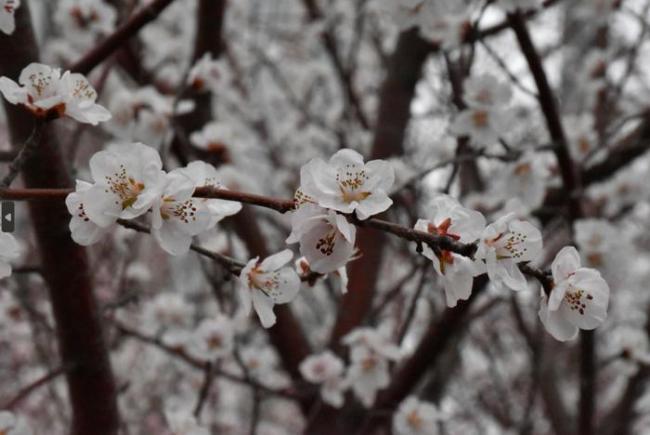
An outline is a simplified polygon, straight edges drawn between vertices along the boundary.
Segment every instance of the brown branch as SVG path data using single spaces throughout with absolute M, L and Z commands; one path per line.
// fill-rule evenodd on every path
M 138 11 L 123 24 L 116 29 L 115 32 L 106 38 L 70 67 L 70 71 L 84 74 L 88 74 L 97 66 L 125 44 L 145 26 L 156 19 L 161 12 L 171 4 L 175 0 L 153 0 Z
M 553 149 L 559 166 L 564 187 L 568 193 L 566 199 L 573 219 L 579 218 L 581 214 L 580 200 L 576 197 L 581 187 L 579 175 L 571 158 L 567 141 L 556 100 L 543 66 L 543 62 L 536 49 L 530 35 L 525 21 L 521 13 L 517 12 L 508 15 L 508 19 L 519 43 L 520 47 L 535 81 L 538 91 L 538 100 L 545 119 L 550 136 L 555 146 Z
M 64 203 L 60 201 L 33 201 L 28 204 L 37 243 L 44 280 L 46 284 L 56 325 L 57 339 L 62 365 L 70 368 L 65 373 L 72 416 L 71 435 L 80 435 L 92 433 L 99 435 L 116 435 L 119 425 L 119 419 L 116 398 L 116 389 L 96 301 L 93 292 L 93 282 L 86 251 L 71 240 L 68 228 L 70 217 Z M 49 125 L 44 132 L 37 151 L 22 169 L 26 187 L 47 186 L 64 189 L 72 186 L 68 170 L 58 145 L 55 131 Z M 28 3 L 24 3 L 16 12 L 17 30 L 10 36 L 0 35 L 0 74 L 14 79 L 19 76 L 24 65 L 39 61 L 38 48 L 33 31 Z M 21 107 L 4 103 L 11 140 L 16 148 L 25 142 L 33 130 L 34 120 L 32 115 Z

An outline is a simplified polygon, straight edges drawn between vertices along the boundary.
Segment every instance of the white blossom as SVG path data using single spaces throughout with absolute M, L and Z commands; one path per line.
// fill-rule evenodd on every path
M 226 184 L 226 176 L 222 168 L 218 169 L 211 165 L 202 161 L 190 162 L 185 168 L 180 168 L 173 171 L 184 175 L 192 180 L 195 186 L 200 187 L 210 187 L 227 190 Z M 197 198 L 193 200 L 205 205 L 209 212 L 211 217 L 208 229 L 212 228 L 219 222 L 226 217 L 231 216 L 237 213 L 241 210 L 242 206 L 239 202 L 218 199 L 202 198 Z
M 551 266 L 554 285 L 550 295 L 543 294 L 539 315 L 542 322 L 549 333 L 559 341 L 573 340 L 577 335 L 579 329 L 591 330 L 602 324 L 606 317 L 609 298 L 609 286 L 597 270 L 581 267 L 580 255 L 574 247 L 569 246 L 564 248 L 558 253 Z
M 6 77 L 0 77 L 0 91 L 10 103 L 23 105 L 36 116 L 46 118 L 68 116 L 80 122 L 94 125 L 111 119 L 111 113 L 103 107 L 95 103 L 97 97 L 97 93 L 84 76 L 80 74 L 67 71 L 62 75 L 60 69 L 37 63 L 32 63 L 23 69 L 17 83 Z
M 346 374 L 346 381 L 357 397 L 365 407 L 370 407 L 374 402 L 377 392 L 387 386 L 390 381 L 388 361 L 397 361 L 402 355 L 400 349 L 389 341 L 386 330 L 367 327 L 359 327 L 344 336 L 341 341 L 350 348 L 350 357 L 351 363 Z
M 525 277 L 518 267 L 518 263 L 531 261 L 537 258 L 542 250 L 542 237 L 540 231 L 528 222 L 515 219 L 514 212 L 504 216 L 486 227 L 481 237 L 476 258 L 485 261 L 489 278 L 494 282 L 501 283 L 514 290 L 527 290 L 527 282 Z
M 14 32 L 15 28 L 15 11 L 19 8 L 21 3 L 20 0 L 0 0 L 0 32 L 10 35 Z
M 354 346 L 351 355 L 351 363 L 348 369 L 346 383 L 347 381 L 356 396 L 366 408 L 370 408 L 374 402 L 378 391 L 388 386 L 390 382 L 388 359 L 377 353 L 373 349 L 363 346 Z
M 58 7 L 54 16 L 55 21 L 70 39 L 80 38 L 89 42 L 99 36 L 108 34 L 114 30 L 117 14 L 114 7 L 102 0 L 63 0 L 59 2 Z
M 325 274 L 336 271 L 346 264 L 354 254 L 355 246 L 356 229 L 354 225 L 350 224 L 344 216 L 331 210 L 327 210 L 312 204 L 304 204 L 291 214 L 292 231 L 286 242 L 290 244 L 300 242 L 300 253 L 305 256 L 312 271 Z
M 495 181 L 492 193 L 496 196 L 506 201 L 513 198 L 517 198 L 525 205 L 527 210 L 532 210 L 542 205 L 546 192 L 546 183 L 548 176 L 548 172 L 544 164 L 544 160 L 538 155 L 531 153 L 525 153 L 515 162 L 503 166 L 502 170 L 498 170 L 498 177 Z
M 234 335 L 234 326 L 232 320 L 225 316 L 220 314 L 213 318 L 204 320 L 193 333 L 190 351 L 195 357 L 208 361 L 212 361 L 230 355 L 233 349 Z
M 283 304 L 291 302 L 296 296 L 300 289 L 300 279 L 291 267 L 282 267 L 289 262 L 293 256 L 291 250 L 284 250 L 261 261 L 257 257 L 249 261 L 243 269 L 239 278 L 243 288 L 240 294 L 244 312 L 249 313 L 254 308 L 264 328 L 268 328 L 274 325 L 276 321 L 276 317 L 273 311 L 274 304 Z
M 150 144 L 159 144 L 171 133 L 169 128 L 172 116 L 189 113 L 194 110 L 194 102 L 187 100 L 181 100 L 175 107 L 173 98 L 161 95 L 153 86 L 146 86 L 136 90 L 128 89 L 122 89 L 114 93 L 108 106 L 113 116 L 112 121 L 106 125 L 107 130 L 123 140 L 140 141 Z
M 24 419 L 16 417 L 11 411 L 0 410 L 0 434 L 5 435 L 30 435 L 33 433 L 27 424 Z
M 77 243 L 83 246 L 91 245 L 97 242 L 102 238 L 110 231 L 111 227 L 103 227 L 98 225 L 87 216 L 83 200 L 84 193 L 92 187 L 92 184 L 81 180 L 77 180 L 76 185 L 75 192 L 69 194 L 66 198 L 66 205 L 69 213 L 71 214 L 71 218 L 69 226 L 72 239 Z
M 465 80 L 463 86 L 463 99 L 468 106 L 479 108 L 495 108 L 507 105 L 510 101 L 512 97 L 512 91 L 510 85 L 498 79 L 492 74 L 487 73 L 485 74 L 472 76 Z
M 363 158 L 358 152 L 350 149 L 343 149 L 334 154 L 328 163 L 319 158 L 313 159 L 301 168 L 301 191 L 321 206 L 345 213 L 351 213 L 355 211 L 358 218 L 364 220 L 371 216 L 382 212 L 389 208 L 392 202 L 387 193 L 390 189 L 394 181 L 394 172 L 389 163 L 381 160 L 375 160 L 364 163 Z
M 152 233 L 163 249 L 173 255 L 182 255 L 189 251 L 193 237 L 207 230 L 211 222 L 211 214 L 205 202 L 192 197 L 195 189 L 195 185 L 192 179 L 179 172 L 173 171 L 165 175 L 165 186 L 160 194 L 154 201 L 152 205 Z
M 102 227 L 107 227 L 113 224 L 118 218 L 131 219 L 146 213 L 155 201 L 160 197 L 162 190 L 165 186 L 165 178 L 160 157 L 157 151 L 152 148 L 140 143 L 114 145 L 107 150 L 96 153 L 90 160 L 90 169 L 95 184 L 82 194 L 82 199 L 86 216 L 96 224 Z
M 215 91 L 223 77 L 224 61 L 220 59 L 213 59 L 211 53 L 206 53 L 197 61 L 188 74 L 187 83 L 195 92 L 204 92 Z
M 419 5 L 412 8 L 421 34 L 425 38 L 439 45 L 444 49 L 452 49 L 460 45 L 467 35 L 470 23 L 470 11 L 463 3 L 456 0 L 426 0 Z
M 481 213 L 464 208 L 454 199 L 445 195 L 441 195 L 434 200 L 429 210 L 430 219 L 419 219 L 415 226 L 416 230 L 439 236 L 446 236 L 462 243 L 473 243 L 479 238 L 485 227 L 485 219 Z M 455 307 L 458 300 L 467 300 L 471 294 L 473 278 L 483 272 L 483 268 L 479 267 L 473 260 L 450 251 L 441 250 L 436 254 L 429 245 L 423 244 L 423 255 L 431 260 L 438 275 L 442 278 L 448 307 Z
M 344 398 L 343 394 L 347 386 L 343 377 L 344 367 L 343 361 L 330 351 L 325 351 L 319 354 L 311 355 L 301 362 L 299 369 L 303 377 L 309 382 L 321 385 L 320 392 L 321 396 L 324 402 L 339 409 L 344 404 Z
M 394 430 L 397 435 L 436 435 L 439 433 L 438 428 L 438 422 L 441 418 L 441 414 L 438 410 L 435 405 L 420 400 L 413 396 L 410 396 L 401 403 L 393 418 L 393 426 Z
M 192 306 L 187 302 L 183 296 L 177 293 L 165 292 L 159 294 L 151 301 L 144 306 L 144 311 L 142 317 L 142 328 L 147 334 L 156 335 L 163 330 L 167 336 L 166 344 L 170 344 L 169 333 L 171 332 L 172 341 L 177 336 L 179 331 L 185 331 L 189 327 L 193 314 Z M 189 334 L 181 333 L 189 338 Z

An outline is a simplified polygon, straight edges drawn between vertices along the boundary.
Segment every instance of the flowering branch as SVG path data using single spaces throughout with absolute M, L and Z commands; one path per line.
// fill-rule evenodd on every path
M 392 234 L 402 239 L 415 242 L 420 250 L 422 245 L 426 245 L 434 249 L 453 252 L 465 257 L 472 258 L 477 251 L 477 243 L 461 243 L 448 236 L 431 234 L 384 220 L 376 218 L 370 218 L 366 220 L 361 220 L 350 214 L 347 219 L 356 226 L 370 228 L 386 233 Z M 194 196 L 200 198 L 220 199 L 235 201 L 267 208 L 283 213 L 293 210 L 296 206 L 292 199 L 276 198 L 207 186 L 196 188 Z M 0 189 L 0 199 L 11 200 L 61 200 L 74 191 L 70 189 Z M 200 254 L 211 258 L 222 264 L 231 274 L 238 274 L 242 267 L 243 263 L 224 255 L 207 250 L 192 244 L 191 249 Z M 545 291 L 549 294 L 552 287 L 552 281 L 547 273 L 534 268 L 527 264 L 520 264 L 522 272 L 538 280 L 543 286 Z M 149 228 L 136 222 L 120 219 L 117 222 L 124 227 L 145 233 L 150 232 Z
M 155 0 L 144 6 L 114 32 L 76 62 L 73 65 L 70 70 L 77 73 L 87 74 L 127 42 L 131 38 L 137 34 L 144 26 L 156 19 L 161 12 L 171 4 L 175 0 Z

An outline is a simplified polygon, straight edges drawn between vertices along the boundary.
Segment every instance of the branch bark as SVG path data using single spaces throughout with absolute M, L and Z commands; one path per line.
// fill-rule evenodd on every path
M 96 302 L 93 293 L 93 284 L 86 251 L 71 240 L 68 229 L 69 215 L 64 203 L 59 201 L 35 201 L 28 204 L 40 252 L 43 276 L 48 288 L 55 320 L 59 347 L 63 366 L 69 368 L 66 375 L 73 417 L 71 433 L 75 435 L 95 434 L 100 435 L 114 435 L 118 432 L 119 419 L 116 400 L 116 391 Z M 34 155 L 23 167 L 24 182 L 29 187 L 47 186 L 67 189 L 72 185 L 66 166 L 57 144 L 55 131 L 52 126 L 48 126 Z M 16 13 L 17 29 L 12 36 L 0 35 L 0 74 L 17 79 L 23 67 L 38 60 L 38 49 L 34 35 L 27 0 Z M 15 148 L 24 143 L 32 132 L 34 121 L 31 115 L 21 107 L 5 104 L 10 134 Z

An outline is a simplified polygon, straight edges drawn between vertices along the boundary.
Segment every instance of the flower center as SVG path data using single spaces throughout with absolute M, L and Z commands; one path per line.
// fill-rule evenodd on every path
M 569 289 L 574 291 L 567 291 L 564 297 L 564 300 L 572 311 L 578 311 L 582 316 L 585 313 L 586 305 L 583 301 L 583 296 L 586 296 L 586 300 L 593 300 L 593 296 L 584 290 L 572 287 Z
M 528 248 L 524 245 L 527 239 L 527 235 L 519 232 L 511 232 L 507 233 L 500 233 L 497 237 L 485 241 L 485 244 L 496 249 L 497 257 L 498 260 L 511 258 L 514 259 L 519 259 L 527 252 Z
M 371 192 L 361 190 L 364 184 L 369 179 L 365 170 L 359 170 L 355 165 L 349 164 L 337 172 L 336 179 L 344 202 L 348 204 L 361 201 L 365 199 L 371 195 Z
M 87 28 L 91 24 L 99 19 L 99 16 L 95 10 L 91 10 L 89 14 L 85 14 L 83 10 L 79 7 L 74 7 L 70 9 L 69 13 L 79 28 Z
M 422 419 L 417 411 L 418 410 L 413 410 L 408 414 L 407 419 L 408 425 L 417 430 L 421 429 L 423 424 L 423 420 Z
M 475 126 L 479 128 L 485 128 L 488 124 L 488 118 L 489 120 L 488 112 L 484 110 L 477 110 L 473 112 L 472 116 L 472 120 Z
M 248 275 L 248 284 L 249 288 L 258 290 L 271 298 L 278 294 L 280 282 L 279 275 L 277 272 L 270 273 L 260 270 L 258 266 L 257 266 L 251 270 Z
M 106 176 L 105 179 L 108 186 L 107 193 L 112 193 L 118 196 L 119 200 L 115 203 L 121 205 L 122 210 L 132 206 L 137 200 L 139 195 L 145 188 L 145 184 L 136 180 L 128 175 L 124 166 L 125 165 L 120 165 L 120 170 L 112 176 Z
M 191 221 L 196 221 L 196 216 L 195 216 L 197 209 L 192 199 L 180 203 L 170 196 L 163 197 L 163 203 L 160 210 L 161 216 L 164 220 L 170 220 L 172 217 L 187 224 Z
M 209 349 L 213 350 L 220 349 L 222 346 L 223 341 L 220 335 L 213 335 L 208 338 L 207 343 Z
M 326 234 L 326 235 L 319 239 L 316 245 L 316 249 L 321 252 L 321 254 L 328 256 L 332 255 L 333 252 L 336 245 L 336 239 L 337 235 L 335 230 L 332 230 Z
M 515 166 L 514 170 L 514 174 L 518 176 L 523 176 L 528 175 L 531 171 L 532 167 L 530 163 L 526 162 L 527 163 L 522 163 Z

